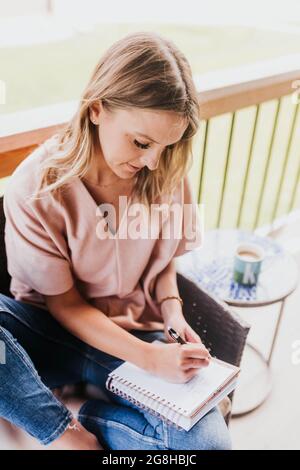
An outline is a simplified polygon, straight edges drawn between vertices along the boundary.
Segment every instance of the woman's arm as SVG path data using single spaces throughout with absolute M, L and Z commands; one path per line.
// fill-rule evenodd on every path
M 179 297 L 179 293 L 177 284 L 175 263 L 174 258 L 162 272 L 158 274 L 155 286 L 155 290 L 156 298 L 158 302 L 167 296 L 175 296 Z M 181 304 L 178 300 L 174 299 L 167 299 L 161 306 L 161 313 L 164 321 L 171 315 L 179 316 L 183 316 L 182 308 Z
M 124 329 L 120 327 L 99 310 L 91 305 L 82 298 L 74 286 L 69 290 L 63 294 L 55 295 L 44 295 L 47 307 L 49 311 L 59 323 L 74 335 L 86 343 L 97 349 L 126 361 L 128 361 L 142 368 L 147 369 L 149 360 L 150 351 L 152 351 L 151 344 L 137 338 Z
M 201 343 L 201 339 L 199 336 L 186 321 L 183 314 L 182 306 L 179 300 L 175 299 L 166 299 L 161 306 L 161 313 L 164 323 L 164 329 L 166 338 L 170 341 L 172 341 L 168 333 L 168 326 L 170 326 L 178 332 L 183 339 L 188 342 L 197 342 Z M 156 281 L 155 290 L 156 297 L 158 302 L 168 296 L 175 296 L 179 297 L 179 293 L 177 283 L 176 268 L 174 258 L 163 271 L 158 276 Z
M 49 311 L 63 327 L 88 344 L 106 353 L 132 363 L 152 373 L 172 382 L 184 383 L 192 378 L 197 372 L 197 368 L 208 366 L 208 353 L 205 348 L 194 345 L 188 345 L 183 346 L 177 343 L 167 345 L 163 344 L 153 344 L 139 339 L 110 320 L 104 313 L 87 303 L 80 295 L 74 285 L 70 290 L 62 294 L 50 296 L 44 296 Z

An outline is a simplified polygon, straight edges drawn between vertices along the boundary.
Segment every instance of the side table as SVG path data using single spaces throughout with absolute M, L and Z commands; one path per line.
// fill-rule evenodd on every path
M 258 407 L 265 401 L 272 389 L 271 362 L 283 315 L 286 299 L 295 289 L 298 283 L 298 266 L 293 257 L 284 251 L 280 245 L 269 237 L 261 237 L 249 231 L 216 229 L 205 233 L 203 246 L 176 259 L 177 271 L 188 277 L 209 293 L 232 306 L 245 308 L 256 307 L 261 307 L 277 303 L 279 304 L 279 311 L 277 318 L 268 356 L 264 356 L 258 348 L 247 342 L 242 362 L 239 382 L 235 392 L 232 416 L 238 416 L 243 415 L 252 411 Z M 252 287 L 248 287 L 237 284 L 233 279 L 233 256 L 238 243 L 256 243 L 264 248 L 266 255 L 259 278 L 258 284 Z

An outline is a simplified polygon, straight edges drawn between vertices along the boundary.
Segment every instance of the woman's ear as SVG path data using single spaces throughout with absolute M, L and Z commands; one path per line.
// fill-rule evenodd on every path
M 91 122 L 97 125 L 99 124 L 100 111 L 101 105 L 100 103 L 93 103 L 89 108 L 89 114 Z

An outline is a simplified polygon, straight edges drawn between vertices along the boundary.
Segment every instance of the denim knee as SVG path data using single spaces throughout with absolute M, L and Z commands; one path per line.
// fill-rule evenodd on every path
M 59 437 L 66 429 L 68 424 L 73 418 L 72 413 L 61 403 L 57 399 L 41 380 L 39 375 L 26 351 L 22 347 L 10 332 L 2 326 L 0 326 L 0 339 L 5 346 L 5 362 L 1 365 L 0 386 L 1 390 L 0 405 L 0 415 L 10 422 L 23 429 L 38 440 L 42 444 L 47 445 Z
M 229 431 L 226 426 L 226 428 L 220 429 L 216 429 L 216 433 L 211 433 L 211 435 L 207 434 L 206 437 L 206 445 L 205 450 L 232 450 L 232 444 L 230 435 Z
M 198 437 L 198 448 L 206 450 L 231 450 L 232 446 L 231 437 L 228 428 L 222 415 L 217 407 L 215 407 L 199 421 L 199 426 L 195 425 L 195 431 L 199 430 Z
M 229 432 L 223 417 L 217 408 L 215 407 L 201 419 L 188 431 L 181 428 L 176 428 L 173 424 L 168 425 L 163 423 L 166 444 L 169 450 L 231 450 L 231 440 Z
M 111 407 L 98 400 L 89 400 L 80 408 L 78 419 L 89 430 L 97 435 L 99 440 L 108 438 L 107 434 L 108 432 L 103 423 L 110 423 L 109 437 L 110 441 L 110 448 L 114 449 L 120 439 L 123 441 L 124 447 L 132 445 L 130 438 L 130 429 L 139 436 L 139 442 L 136 448 L 144 449 L 148 448 L 150 438 L 152 447 L 168 450 L 231 450 L 231 441 L 228 429 L 222 416 L 217 408 L 214 408 L 188 431 L 181 428 L 177 428 L 172 424 L 168 424 L 164 421 L 147 414 L 144 410 L 138 414 L 136 407 L 132 410 L 132 406 L 124 406 L 121 410 L 116 403 L 111 403 Z M 117 428 L 117 425 L 127 426 L 128 432 L 127 438 L 125 435 L 119 436 L 120 432 Z M 106 441 L 102 441 L 102 445 L 106 445 Z M 113 423 L 115 423 L 116 429 L 113 429 Z

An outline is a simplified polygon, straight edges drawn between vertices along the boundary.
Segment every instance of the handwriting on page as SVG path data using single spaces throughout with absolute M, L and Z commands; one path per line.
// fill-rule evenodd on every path
M 217 363 L 211 362 L 211 364 L 206 368 L 201 369 L 196 376 L 192 378 L 189 382 L 183 384 L 183 391 L 187 393 L 199 396 L 199 395 L 204 396 L 207 394 L 209 394 L 217 387 L 227 378 L 228 371 L 222 367 L 220 367 Z

